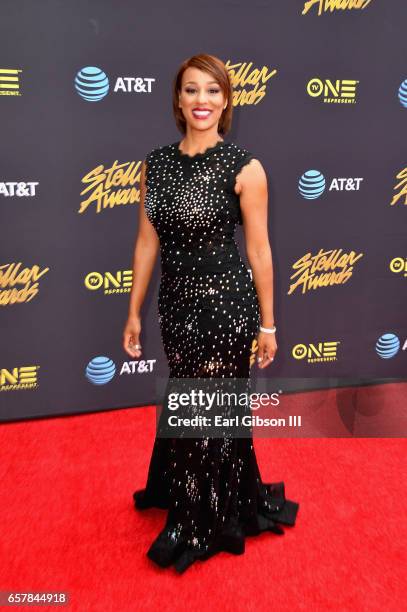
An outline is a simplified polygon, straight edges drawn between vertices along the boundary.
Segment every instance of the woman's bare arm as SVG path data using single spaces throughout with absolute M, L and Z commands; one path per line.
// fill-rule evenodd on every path
M 257 159 L 253 159 L 243 167 L 238 176 L 235 191 L 240 197 L 240 204 L 242 213 L 247 255 L 253 275 L 253 279 L 258 296 L 261 315 L 261 324 L 266 327 L 273 327 L 274 323 L 273 302 L 273 268 L 272 255 L 268 232 L 268 196 L 267 177 L 262 165 Z
M 132 358 L 140 358 L 142 354 L 142 350 L 140 337 L 141 333 L 141 309 L 150 280 L 159 249 L 159 238 L 153 226 L 146 215 L 145 208 L 146 183 L 145 179 L 146 175 L 146 162 L 143 161 L 140 174 L 140 190 L 139 223 L 135 245 L 133 259 L 133 280 L 130 294 L 128 318 L 123 333 L 123 338 L 122 342 L 123 348 Z
M 133 259 L 133 280 L 129 303 L 129 317 L 135 316 L 139 317 L 141 309 L 154 267 L 159 249 L 159 238 L 153 226 L 147 217 L 144 205 L 146 190 L 145 176 L 146 172 L 146 162 L 143 160 L 140 176 L 140 195 L 138 232 L 135 244 Z
M 258 298 L 260 310 L 260 321 L 262 326 L 269 328 L 274 327 L 273 296 L 273 265 L 271 248 L 268 233 L 268 197 L 267 176 L 261 163 L 254 158 L 242 168 L 236 179 L 235 191 L 240 197 L 240 206 L 242 214 L 247 256 L 249 261 L 253 276 L 253 280 Z M 274 359 L 277 348 L 276 333 L 271 334 L 259 331 L 257 337 L 257 355 L 258 365 L 262 369 L 268 366 Z

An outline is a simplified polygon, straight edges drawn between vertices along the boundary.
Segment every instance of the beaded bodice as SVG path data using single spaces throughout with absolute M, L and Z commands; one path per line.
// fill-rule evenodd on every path
M 146 158 L 147 163 L 145 208 L 148 217 L 156 230 L 160 240 L 162 271 L 172 273 L 182 273 L 183 269 L 197 273 L 214 272 L 227 269 L 241 261 L 234 237 L 236 225 L 242 223 L 239 197 L 234 191 L 235 179 L 242 166 L 253 157 L 249 152 L 233 143 L 228 143 L 220 140 L 214 146 L 207 148 L 205 152 L 190 156 L 180 150 L 178 142 L 155 149 Z

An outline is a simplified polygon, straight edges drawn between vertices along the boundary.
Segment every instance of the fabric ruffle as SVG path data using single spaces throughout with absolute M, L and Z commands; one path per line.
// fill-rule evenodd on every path
M 167 523 L 165 527 L 154 540 L 147 552 L 147 556 L 160 567 L 166 568 L 172 565 L 178 573 L 182 573 L 187 569 L 197 560 L 206 560 L 219 552 L 224 551 L 237 555 L 243 554 L 245 550 L 245 537 L 254 536 L 266 531 L 270 531 L 278 535 L 283 535 L 284 531 L 281 525 L 294 526 L 296 519 L 299 503 L 286 499 L 284 482 L 277 483 L 261 483 L 256 503 L 252 509 L 249 503 L 242 507 L 241 517 L 235 516 L 231 517 L 227 523 L 216 531 L 208 547 L 201 550 L 195 546 L 184 537 L 176 537 L 176 526 Z M 157 497 L 153 499 L 148 496 L 146 489 L 140 489 L 133 494 L 135 509 L 142 510 L 154 507 L 162 509 L 168 509 L 168 500 Z

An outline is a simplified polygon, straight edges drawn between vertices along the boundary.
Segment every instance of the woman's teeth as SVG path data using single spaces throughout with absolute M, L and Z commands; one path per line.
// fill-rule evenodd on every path
M 195 117 L 199 119 L 204 119 L 206 118 L 210 115 L 211 111 L 197 110 L 193 110 L 192 112 L 194 116 Z

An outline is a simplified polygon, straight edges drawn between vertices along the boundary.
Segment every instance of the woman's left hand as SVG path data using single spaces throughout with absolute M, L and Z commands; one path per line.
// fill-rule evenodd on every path
M 262 369 L 268 366 L 273 360 L 278 347 L 276 341 L 275 333 L 272 334 L 264 332 L 259 331 L 257 338 L 258 347 L 257 358 L 258 367 Z

